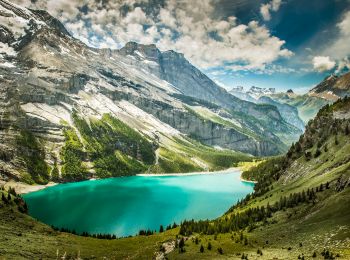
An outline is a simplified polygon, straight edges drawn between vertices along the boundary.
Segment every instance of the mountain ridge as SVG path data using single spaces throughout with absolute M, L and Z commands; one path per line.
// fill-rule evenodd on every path
M 350 95 L 350 72 L 348 72 L 344 74 L 339 76 L 333 74 L 327 77 L 320 83 L 315 87 L 309 91 L 309 94 L 313 96 L 317 96 L 325 99 L 329 99 L 333 101 Z

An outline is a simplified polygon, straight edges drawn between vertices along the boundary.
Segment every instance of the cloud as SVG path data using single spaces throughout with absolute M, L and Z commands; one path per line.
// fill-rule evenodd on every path
M 326 71 L 335 68 L 335 73 L 343 73 L 350 70 L 350 60 L 349 62 L 350 54 L 350 11 L 347 11 L 340 15 L 340 19 L 334 26 L 335 36 L 333 37 L 331 42 L 323 46 L 322 47 L 321 51 L 318 51 L 320 57 L 314 57 L 313 62 L 314 69 L 318 71 Z M 322 59 L 318 59 L 315 63 L 315 58 L 324 58 Z M 322 67 L 322 62 L 324 63 Z
M 160 25 L 161 24 L 162 24 L 171 28 L 175 28 L 176 26 L 176 20 L 172 14 L 167 9 L 161 8 L 159 14 Z
M 331 56 L 336 59 L 342 59 L 350 55 L 350 11 L 349 11 L 344 14 L 343 15 L 341 20 L 338 24 L 337 22 L 336 28 L 338 29 L 338 36 L 331 45 L 326 48 L 325 52 L 326 54 Z
M 261 4 L 260 8 L 260 12 L 262 16 L 265 21 L 269 21 L 271 18 L 271 11 L 276 12 L 278 11 L 282 3 L 282 1 L 280 0 L 272 0 L 272 1 L 266 4 Z
M 183 53 L 190 62 L 203 69 L 219 67 L 223 67 L 229 70 L 263 70 L 270 64 L 279 59 L 292 57 L 293 53 L 284 47 L 285 42 L 277 37 L 272 35 L 269 29 L 255 21 L 244 24 L 238 23 L 237 18 L 233 16 L 225 18 L 219 18 L 215 13 L 215 0 L 188 1 L 166 0 L 162 3 L 160 1 L 136 0 L 111 1 L 61 0 L 36 0 L 34 4 L 26 0 L 16 0 L 28 5 L 32 8 L 39 8 L 47 10 L 62 21 L 75 37 L 94 47 L 105 48 L 120 48 L 130 41 L 146 44 L 155 43 L 162 51 L 171 49 Z M 268 13 L 279 10 L 282 0 L 273 0 L 268 3 Z
M 337 68 L 335 72 L 335 73 L 340 74 L 344 73 L 345 71 L 349 71 L 350 69 L 350 61 L 348 57 L 347 57 L 343 59 L 338 62 Z
M 336 64 L 336 62 L 331 60 L 329 56 L 317 56 L 313 58 L 313 66 L 316 71 L 321 72 L 328 71 L 334 68 Z
M 271 6 L 270 4 L 262 4 L 260 8 L 261 15 L 262 15 L 264 20 L 267 21 L 269 21 L 271 18 L 270 10 Z

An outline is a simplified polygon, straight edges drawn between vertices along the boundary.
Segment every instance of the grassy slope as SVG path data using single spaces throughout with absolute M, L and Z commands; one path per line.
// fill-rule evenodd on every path
M 74 112 L 74 128 L 66 125 L 63 130 L 65 138 L 65 142 L 59 153 L 61 164 L 59 168 L 58 158 L 54 157 L 53 165 L 49 165 L 45 158 L 44 141 L 29 132 L 22 131 L 17 141 L 19 157 L 23 159 L 26 168 L 22 175 L 21 181 L 30 184 L 45 184 L 51 181 L 59 182 L 84 180 L 93 177 L 102 178 L 133 175 L 141 172 L 158 173 L 175 173 L 224 169 L 234 166 L 241 161 L 251 161 L 252 157 L 242 153 L 229 150 L 218 150 L 183 136 L 161 138 L 165 143 L 159 143 L 155 140 L 151 140 L 107 113 L 100 119 L 91 118 L 87 121 Z
M 253 160 L 253 157 L 242 153 L 224 149 L 220 150 L 202 144 L 189 138 L 181 137 L 173 137 L 167 141 L 165 146 L 161 146 L 158 151 L 158 163 L 150 168 L 147 172 L 154 173 L 172 173 L 191 172 L 207 170 L 209 171 L 220 170 L 237 166 L 239 162 L 249 162 Z
M 319 187 L 321 183 L 330 183 L 330 188 L 316 193 L 315 204 L 310 202 L 301 203 L 296 206 L 275 212 L 267 221 L 255 223 L 256 227 L 252 231 L 248 227 L 242 230 L 248 241 L 247 245 L 240 241 L 238 231 L 227 234 L 218 234 L 216 240 L 214 240 L 215 235 L 193 234 L 199 237 L 204 247 L 210 239 L 214 247 L 222 247 L 224 252 L 223 257 L 241 258 L 236 254 L 249 253 L 249 259 L 258 258 L 257 249 L 263 250 L 264 258 L 295 259 L 300 255 L 310 259 L 315 251 L 319 259 L 324 248 L 340 255 L 340 259 L 350 259 L 350 253 L 350 210 L 348 206 L 350 202 L 350 189 L 349 185 L 340 191 L 336 191 L 337 183 L 339 178 L 346 180 L 350 179 L 350 135 L 343 132 L 348 121 L 338 121 L 337 129 L 330 127 L 333 125 L 324 117 L 320 117 L 318 122 L 311 125 L 307 134 L 313 133 L 314 146 L 308 147 L 302 147 L 302 151 L 297 155 L 292 153 L 288 168 L 282 170 L 279 180 L 272 183 L 271 189 L 262 195 L 248 200 L 246 204 L 239 206 L 216 221 L 211 225 L 223 225 L 225 220 L 235 214 L 245 211 L 250 208 L 272 205 L 280 200 L 281 196 L 285 196 L 311 188 Z M 186 253 L 180 254 L 174 252 L 170 255 L 177 259 L 187 259 L 196 258 L 207 259 L 218 257 L 218 250 L 205 250 L 204 254 L 199 253 L 199 245 L 189 242 L 186 247 Z M 333 131 L 320 145 L 318 138 L 323 138 L 321 128 L 311 129 L 320 124 L 324 123 L 324 128 Z M 276 158 L 274 162 L 269 165 L 269 161 L 259 164 L 257 168 L 265 167 L 264 171 L 277 165 L 281 159 Z M 329 109 L 328 111 L 341 107 L 348 112 L 350 101 L 347 105 L 337 104 Z M 307 157 L 304 153 L 309 152 L 314 155 L 317 147 L 322 151 L 320 156 Z M 245 177 L 253 177 L 251 172 L 262 174 L 262 172 L 256 170 L 245 173 Z M 254 177 L 259 180 L 259 175 Z
M 136 237 L 112 240 L 106 240 L 82 237 L 66 233 L 56 232 L 49 227 L 17 211 L 14 206 L 10 207 L 0 207 L 0 258 L 11 259 L 57 259 L 57 252 L 60 258 L 66 253 L 66 259 L 75 259 L 79 256 L 84 259 L 102 259 L 104 256 L 107 259 L 150 259 L 159 248 L 161 242 L 173 237 L 176 230 L 170 232 L 154 235 L 147 237 Z

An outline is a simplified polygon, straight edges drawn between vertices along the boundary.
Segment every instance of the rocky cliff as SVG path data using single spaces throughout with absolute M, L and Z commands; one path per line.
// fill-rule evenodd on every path
M 343 75 L 339 76 L 335 75 L 331 75 L 325 78 L 322 82 L 312 89 L 309 93 L 311 96 L 315 96 L 334 101 L 338 100 L 340 98 L 350 95 L 350 72 L 348 72 Z

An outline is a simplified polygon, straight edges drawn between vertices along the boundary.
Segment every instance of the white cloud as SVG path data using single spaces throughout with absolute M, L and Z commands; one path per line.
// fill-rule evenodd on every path
M 350 10 L 343 15 L 341 20 L 337 25 L 339 32 L 337 39 L 336 37 L 332 45 L 331 46 L 327 46 L 326 50 L 324 51 L 326 54 L 331 56 L 336 59 L 342 59 L 350 55 Z
M 271 10 L 271 5 L 269 4 L 262 4 L 260 8 L 260 11 L 262 16 L 265 21 L 269 21 L 271 19 L 270 8 Z
M 336 73 L 343 73 L 344 70 L 348 70 L 349 72 L 350 68 L 350 61 L 348 57 L 347 57 L 343 59 L 338 62 L 337 69 L 335 72 Z
M 274 0 L 271 2 L 272 8 L 272 10 L 276 12 L 278 11 L 281 5 L 282 1 L 280 0 Z
M 328 71 L 334 68 L 336 64 L 335 61 L 332 61 L 329 56 L 317 56 L 313 58 L 313 66 L 316 71 L 321 72 Z
M 282 3 L 282 1 L 280 0 L 273 0 L 266 4 L 261 4 L 260 8 L 260 12 L 262 16 L 265 21 L 269 21 L 271 18 L 271 11 L 277 12 L 279 9 Z
M 167 9 L 161 8 L 159 14 L 160 23 L 169 27 L 174 28 L 176 27 L 176 21 L 175 19 Z
M 134 41 L 144 44 L 154 43 L 162 50 L 172 49 L 182 53 L 195 65 L 203 69 L 214 67 L 223 66 L 230 70 L 264 70 L 268 65 L 281 58 L 288 58 L 294 54 L 284 47 L 285 42 L 277 37 L 273 36 L 267 28 L 255 21 L 245 24 L 238 24 L 236 17 L 229 17 L 225 19 L 218 19 L 215 15 L 214 0 L 188 1 L 166 0 L 158 9 L 153 6 L 147 6 L 147 0 L 107 1 L 63 0 L 59 1 L 55 0 L 37 0 L 35 5 L 57 16 L 77 38 L 95 47 L 119 48 L 129 41 Z M 281 0 L 273 0 L 268 3 L 268 13 L 278 10 L 281 4 Z M 142 8 L 133 4 L 143 2 Z M 85 13 L 78 10 L 85 5 Z M 126 14 L 120 10 L 129 10 Z M 27 0 L 15 0 L 19 1 L 29 1 Z

